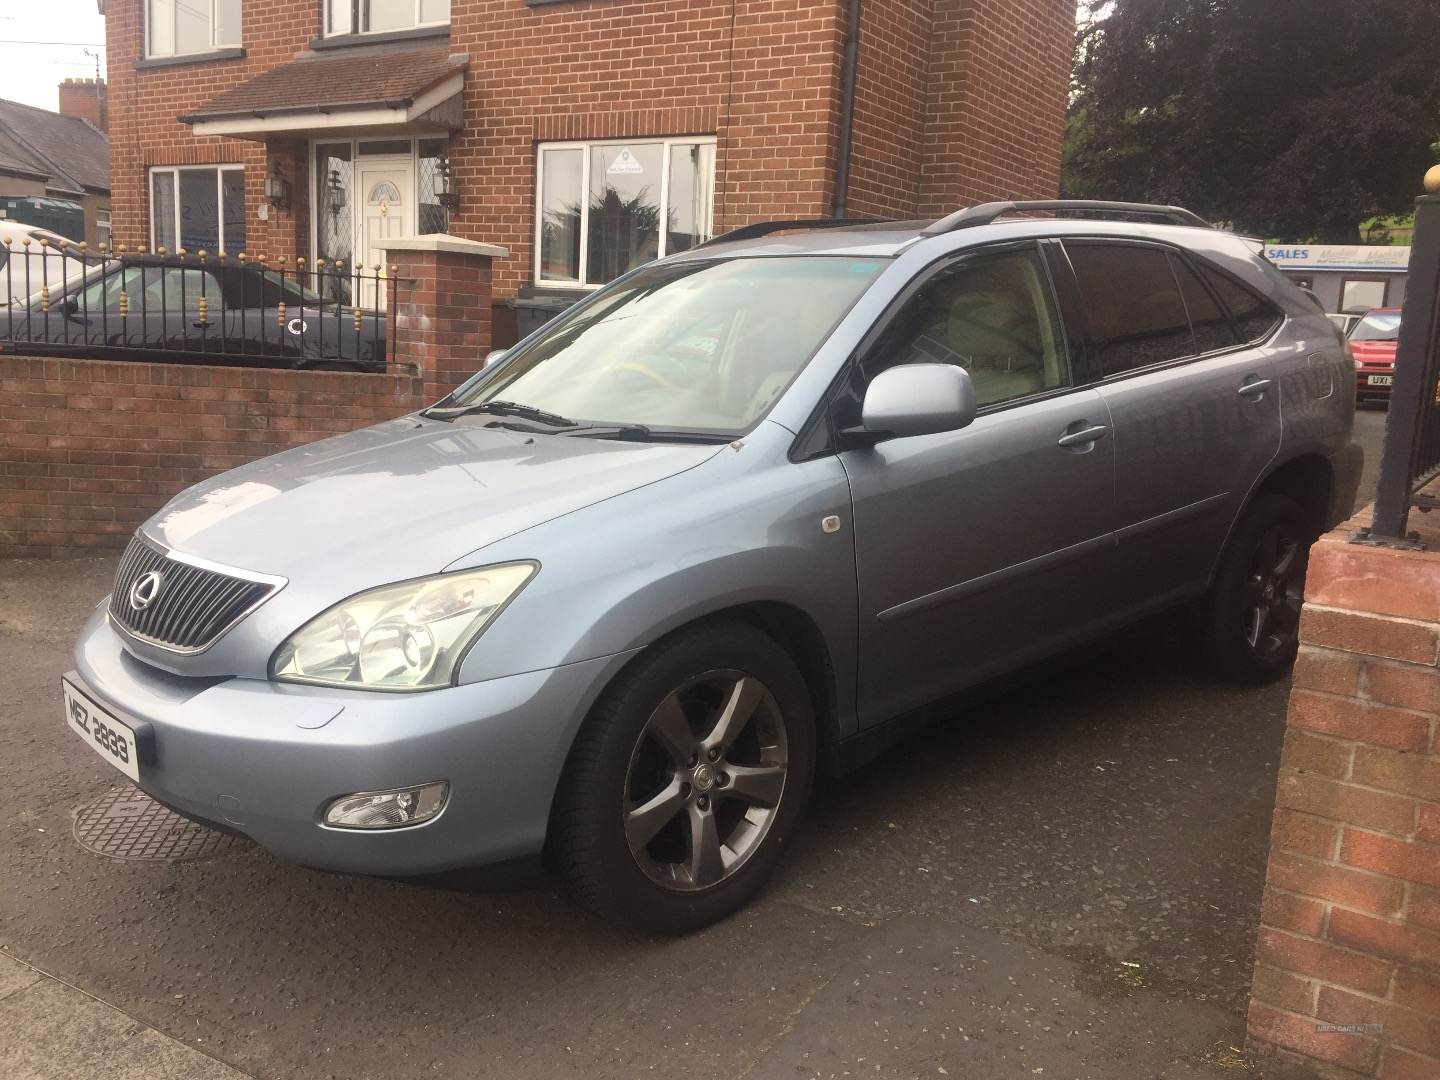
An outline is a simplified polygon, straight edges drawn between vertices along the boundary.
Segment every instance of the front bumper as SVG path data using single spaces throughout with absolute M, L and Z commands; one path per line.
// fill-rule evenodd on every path
M 1392 385 L 1374 386 L 1369 384 L 1368 379 L 1370 375 L 1384 375 L 1393 378 L 1393 369 L 1389 371 L 1368 371 L 1361 369 L 1356 372 L 1356 392 L 1357 400 L 1364 401 L 1387 401 L 1391 398 Z
M 77 642 L 72 683 L 130 725 L 149 724 L 154 734 L 153 763 L 140 766 L 140 788 L 187 815 L 246 835 L 281 858 L 320 869 L 399 876 L 420 874 L 532 856 L 543 846 L 551 802 L 573 737 L 596 695 L 632 654 L 623 654 L 441 690 L 411 694 L 346 691 L 253 680 L 180 678 L 143 664 L 126 652 L 99 608 Z M 441 815 L 414 827 L 382 831 L 336 829 L 320 825 L 323 808 L 338 795 L 449 780 L 450 798 Z M 91 753 L 76 741 L 76 753 Z

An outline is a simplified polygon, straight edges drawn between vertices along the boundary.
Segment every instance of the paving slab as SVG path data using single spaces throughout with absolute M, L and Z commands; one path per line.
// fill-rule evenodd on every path
M 70 1080 L 103 1076 L 108 1080 L 245 1080 L 245 1075 L 163 1034 L 76 989 L 39 974 L 9 958 L 0 958 L 0 1075 L 7 1080 Z M 5 993 L 5 986 L 22 987 Z
M 1216 1046 L 1224 1046 L 1233 1034 L 1232 1018 L 1221 1008 L 1153 996 L 1117 980 L 1101 992 L 1085 989 L 1088 977 L 1077 965 L 997 934 L 928 918 L 904 917 L 884 923 L 861 941 L 863 952 L 840 965 L 748 1075 L 749 1080 L 790 1080 L 795 1077 L 1049 1076 L 1078 1080 L 1112 1080 L 1120 1075 L 1175 1080 L 1214 1073 L 1202 1067 Z

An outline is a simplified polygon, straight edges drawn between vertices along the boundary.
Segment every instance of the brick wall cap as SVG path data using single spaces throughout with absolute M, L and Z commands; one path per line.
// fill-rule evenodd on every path
M 502 246 L 476 241 L 448 234 L 428 234 L 418 236 L 392 239 L 385 242 L 383 249 L 386 253 L 400 251 L 461 254 L 503 259 L 509 255 L 509 250 Z

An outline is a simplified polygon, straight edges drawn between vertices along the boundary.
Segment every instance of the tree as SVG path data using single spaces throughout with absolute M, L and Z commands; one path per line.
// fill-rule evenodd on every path
M 1067 196 L 1173 202 L 1260 236 L 1356 244 L 1363 219 L 1404 212 L 1410 208 L 1440 132 L 1440 3 L 1435 0 L 1115 0 L 1079 30 L 1063 186 Z

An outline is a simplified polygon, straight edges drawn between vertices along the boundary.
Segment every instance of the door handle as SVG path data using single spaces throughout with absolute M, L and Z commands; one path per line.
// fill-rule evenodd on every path
M 1094 425 L 1071 431 L 1067 430 L 1057 441 L 1057 445 L 1061 447 L 1070 448 L 1092 444 L 1105 436 L 1108 432 L 1108 427 L 1104 425 Z
M 1245 397 L 1257 398 L 1262 395 L 1273 386 L 1273 380 L 1267 379 L 1255 379 L 1244 383 L 1238 388 L 1237 393 Z

